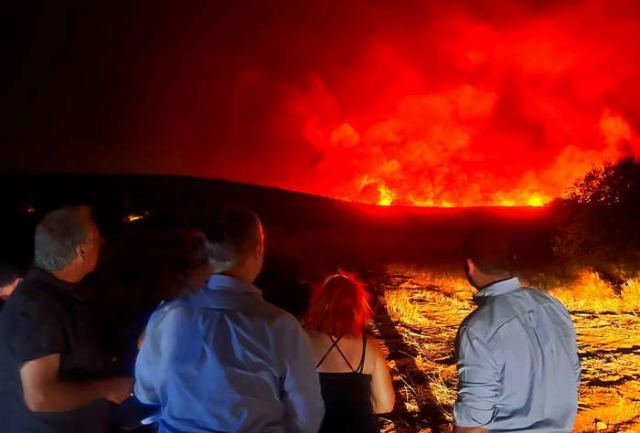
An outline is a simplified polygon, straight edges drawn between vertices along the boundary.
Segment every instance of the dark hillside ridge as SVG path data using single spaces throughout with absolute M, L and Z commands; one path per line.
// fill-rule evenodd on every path
M 486 222 L 500 225 L 515 233 L 521 259 L 526 266 L 535 266 L 552 260 L 548 242 L 554 232 L 549 210 L 545 208 L 448 208 L 384 207 L 358 204 L 274 188 L 218 180 L 172 176 L 55 174 L 51 175 L 13 175 L 0 177 L 4 187 L 0 193 L 3 209 L 3 232 L 11 234 L 16 221 L 33 223 L 46 211 L 65 204 L 86 203 L 94 207 L 102 228 L 108 238 L 132 227 L 146 226 L 163 227 L 197 227 L 206 225 L 208 217 L 222 206 L 234 203 L 255 209 L 265 222 L 272 254 L 282 254 L 294 258 L 305 268 L 365 267 L 393 261 L 420 264 L 458 264 L 461 236 L 471 226 Z M 122 223 L 127 214 L 149 215 L 143 220 L 130 224 Z

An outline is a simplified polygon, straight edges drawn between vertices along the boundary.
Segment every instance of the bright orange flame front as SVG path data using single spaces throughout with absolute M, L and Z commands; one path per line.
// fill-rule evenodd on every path
M 388 206 L 392 204 L 394 200 L 394 195 L 386 186 L 382 185 L 378 187 L 378 191 L 380 195 L 380 200 L 379 198 L 378 204 L 382 206 Z

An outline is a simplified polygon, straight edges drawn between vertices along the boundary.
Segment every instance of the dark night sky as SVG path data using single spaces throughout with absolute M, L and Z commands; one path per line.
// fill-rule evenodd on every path
M 627 42 L 640 35 L 638 2 L 613 0 L 604 12 L 597 1 L 362 1 L 162 1 L 66 1 L 16 6 L 2 15 L 11 36 L 5 49 L 2 143 L 5 170 L 161 173 L 227 178 L 374 201 L 361 191 L 385 186 L 406 201 L 456 202 L 451 197 L 465 195 L 468 203 L 509 201 L 524 202 L 529 195 L 556 195 L 568 180 L 556 177 L 569 166 L 580 172 L 593 163 L 635 152 L 638 124 L 638 49 Z M 420 186 L 406 182 L 424 177 Z M 420 122 L 438 127 L 426 130 Z

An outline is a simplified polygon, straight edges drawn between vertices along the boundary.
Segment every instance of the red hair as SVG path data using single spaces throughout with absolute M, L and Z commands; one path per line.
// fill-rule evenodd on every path
M 331 336 L 336 336 L 348 335 L 359 336 L 363 334 L 365 324 L 371 319 L 372 311 L 369 302 L 369 295 L 365 288 L 363 283 L 354 276 L 341 271 L 326 279 L 314 292 L 306 323 L 309 328 Z

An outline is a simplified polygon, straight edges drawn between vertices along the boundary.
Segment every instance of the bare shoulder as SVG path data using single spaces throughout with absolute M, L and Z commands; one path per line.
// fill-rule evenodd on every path
M 382 366 L 386 365 L 385 355 L 382 347 L 375 336 L 367 335 L 366 357 L 365 368 L 365 373 L 372 374 Z
M 374 353 L 384 357 L 382 347 L 375 336 L 367 335 L 367 350 L 373 354 Z

